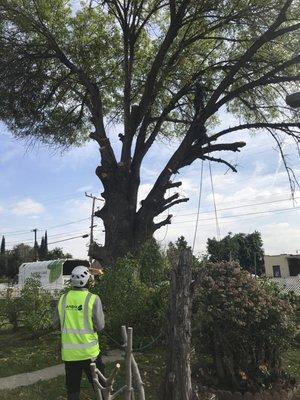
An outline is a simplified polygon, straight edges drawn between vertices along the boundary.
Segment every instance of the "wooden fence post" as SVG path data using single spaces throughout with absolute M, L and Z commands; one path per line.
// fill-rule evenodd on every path
M 191 305 L 192 301 L 190 292 L 191 288 L 192 272 L 192 255 L 190 250 L 182 250 L 179 255 L 175 253 L 172 262 L 171 289 L 171 300 L 169 320 L 169 327 L 167 349 L 166 372 L 164 381 L 161 388 L 161 400 L 192 400 L 194 395 L 192 389 L 190 361 L 191 343 Z

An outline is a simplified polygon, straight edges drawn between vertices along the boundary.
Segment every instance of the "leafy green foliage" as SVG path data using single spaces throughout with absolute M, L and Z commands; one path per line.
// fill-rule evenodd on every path
M 39 277 L 35 278 L 28 278 L 25 283 L 21 291 L 23 318 L 24 326 L 30 331 L 34 334 L 37 335 L 45 330 L 49 329 L 53 321 L 53 310 L 51 305 L 52 299 L 50 293 L 43 289 L 40 282 Z
M 101 93 L 104 116 L 122 120 L 122 96 L 121 91 L 124 84 L 126 69 L 125 61 L 129 51 L 124 21 L 113 1 L 107 1 L 100 5 L 81 4 L 74 13 L 71 1 L 54 0 L 50 2 L 27 0 L 2 0 L 1 5 L 1 80 L 0 91 L 4 93 L 0 102 L 0 116 L 19 137 L 32 136 L 50 144 L 57 143 L 63 146 L 82 143 L 87 138 L 92 126 L 89 114 L 91 110 L 90 85 L 95 85 Z M 166 2 L 145 1 L 139 8 L 131 1 L 131 12 L 136 14 L 137 29 L 131 38 L 130 51 L 133 56 L 129 80 L 134 103 L 138 103 L 143 96 L 150 69 L 157 61 L 158 70 L 152 107 L 153 114 L 159 115 L 172 101 L 175 94 L 201 77 L 207 96 L 211 95 L 237 60 L 242 57 L 249 47 L 276 18 L 283 5 L 283 0 L 273 0 L 267 3 L 257 0 L 250 3 L 245 1 L 220 3 L 209 1 L 200 6 L 194 1 L 186 2 L 185 17 L 181 25 L 170 27 L 172 7 Z M 278 40 L 266 42 L 238 72 L 231 84 L 231 92 L 270 72 L 270 67 L 277 66 L 294 57 L 297 46 L 296 35 L 288 32 Z M 249 122 L 279 117 L 281 109 L 274 107 L 283 90 L 280 83 L 266 84 L 262 83 L 238 94 L 227 105 L 228 110 Z M 182 94 L 180 107 L 171 108 L 170 117 L 190 120 L 194 117 L 193 96 L 190 86 Z M 185 133 L 185 125 L 165 120 L 161 134 L 179 135 Z M 166 55 L 160 60 L 155 59 L 168 33 L 173 30 L 174 37 L 168 46 Z M 299 11 L 295 5 L 291 5 L 287 16 L 291 21 L 296 20 Z M 297 72 L 296 62 L 286 66 L 286 75 L 295 76 Z M 212 128 L 218 120 L 213 114 L 208 123 Z
M 169 269 L 168 260 L 162 252 L 157 241 L 155 239 L 151 239 L 145 243 L 140 252 L 140 256 L 138 258 L 139 263 L 140 279 L 142 283 L 149 287 L 155 287 L 159 284 L 166 279 L 166 275 Z
M 0 255 L 0 270 L 1 275 L 5 276 L 15 281 L 19 270 L 20 265 L 25 262 L 30 262 L 34 261 L 35 257 L 33 247 L 21 243 L 13 247 L 13 249 L 5 252 L 4 254 Z
M 46 259 L 49 260 L 63 259 L 68 258 L 73 258 L 73 256 L 69 253 L 64 253 L 62 248 L 56 247 L 55 248 L 47 252 Z
M 263 243 L 259 232 L 256 231 L 250 234 L 239 233 L 234 235 L 230 233 L 221 240 L 219 241 L 214 238 L 207 240 L 207 251 L 209 256 L 209 260 L 212 262 L 228 261 L 233 260 L 238 262 L 242 268 L 253 274 L 261 275 L 264 270 L 264 256 Z
M 19 328 L 21 313 L 21 300 L 17 297 L 16 297 L 14 293 L 13 288 L 9 287 L 1 292 L 0 307 L 0 328 L 9 324 L 12 325 L 14 332 Z
M 106 321 L 106 331 L 115 338 L 120 338 L 120 329 L 122 325 L 132 326 L 134 330 L 135 345 L 137 346 L 140 340 L 158 336 L 165 324 L 165 316 L 168 288 L 168 284 L 159 283 L 153 272 L 147 278 L 151 277 L 151 281 L 155 283 L 155 287 L 151 287 L 142 282 L 140 278 L 141 270 L 138 261 L 129 256 L 119 260 L 113 269 L 106 271 L 96 284 L 94 290 L 100 297 L 102 301 L 104 309 Z M 162 272 L 158 270 L 158 278 Z
M 266 287 L 240 269 L 238 263 L 209 263 L 204 266 L 199 277 L 199 285 L 196 290 L 193 317 L 193 337 L 198 363 L 195 373 L 209 385 L 221 387 L 232 390 L 249 391 L 257 391 L 263 388 L 269 388 L 283 377 L 281 363 L 284 352 L 288 349 L 293 340 L 295 333 L 295 313 L 294 307 L 279 291 Z

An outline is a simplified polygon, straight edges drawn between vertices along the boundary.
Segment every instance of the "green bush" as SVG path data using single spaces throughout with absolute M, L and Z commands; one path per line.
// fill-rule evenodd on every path
M 195 373 L 204 382 L 209 385 L 231 390 L 248 391 L 256 391 L 266 387 L 270 387 L 284 377 L 281 366 L 282 356 L 293 340 L 295 332 L 295 314 L 293 306 L 276 288 L 253 278 L 247 273 L 242 271 L 236 263 L 223 263 L 214 264 L 208 263 L 202 268 L 198 286 L 195 293 L 193 320 L 193 338 L 196 362 Z
M 167 258 L 160 249 L 159 245 L 155 239 L 149 239 L 143 246 L 139 254 L 138 260 L 140 280 L 149 287 L 155 287 L 165 281 L 169 270 L 169 263 Z
M 158 336 L 165 322 L 165 309 L 168 298 L 166 294 L 168 290 L 168 285 L 156 283 L 156 287 L 150 287 L 141 281 L 140 276 L 140 265 L 138 261 L 132 257 L 126 257 L 119 260 L 112 270 L 106 271 L 105 273 L 95 285 L 94 290 L 100 297 L 102 301 L 106 320 L 106 332 L 111 336 L 121 342 L 120 329 L 122 325 L 132 326 L 134 329 L 134 336 L 135 346 L 140 345 L 144 340 L 149 342 L 149 338 Z
M 0 307 L 0 326 L 4 326 L 9 324 L 12 325 L 14 331 L 16 331 L 19 327 L 20 322 L 21 312 L 20 306 L 21 302 L 19 298 L 15 296 L 13 288 L 9 287 L 1 292 Z
M 28 278 L 25 283 L 21 291 L 22 308 L 23 316 L 23 322 L 25 327 L 31 332 L 35 335 L 38 335 L 49 328 L 53 322 L 53 318 L 52 299 L 51 294 L 42 288 L 39 278 Z

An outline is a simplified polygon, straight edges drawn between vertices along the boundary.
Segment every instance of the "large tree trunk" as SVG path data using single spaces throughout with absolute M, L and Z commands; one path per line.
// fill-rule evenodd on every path
M 118 258 L 124 256 L 129 253 L 135 254 L 146 241 L 152 237 L 154 232 L 152 214 L 143 220 L 138 217 L 137 208 L 137 195 L 139 184 L 139 177 L 133 177 L 125 166 L 120 163 L 115 171 L 112 171 L 108 174 L 104 172 L 102 167 L 98 167 L 96 172 L 102 182 L 105 189 L 102 195 L 105 200 L 105 203 L 101 210 L 96 211 L 95 215 L 103 220 L 105 232 L 105 242 L 103 247 L 95 243 L 90 247 L 89 254 L 107 268 L 111 267 Z
M 191 347 L 191 293 L 190 293 L 192 273 L 191 269 L 192 263 L 192 258 L 190 250 L 183 250 L 179 256 L 179 259 L 175 256 L 172 262 L 171 295 L 171 304 L 169 326 L 169 331 L 167 349 L 166 372 L 164 381 L 161 390 L 161 400 L 191 400 L 195 397 L 192 388 L 190 359 Z

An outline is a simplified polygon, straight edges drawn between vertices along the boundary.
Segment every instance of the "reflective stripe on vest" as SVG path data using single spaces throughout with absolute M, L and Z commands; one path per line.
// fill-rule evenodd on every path
M 63 323 L 61 327 L 61 331 L 62 333 L 71 334 L 83 334 L 94 333 L 94 329 L 89 326 L 89 322 L 88 309 L 89 303 L 92 296 L 92 294 L 88 293 L 86 297 L 83 310 L 84 322 L 84 328 L 82 329 L 69 329 L 65 327 L 65 321 L 66 295 L 64 295 L 64 297 L 62 301 L 63 319 Z
M 62 359 L 65 361 L 78 361 L 97 357 L 100 352 L 97 333 L 93 330 L 92 312 L 96 296 L 86 291 L 81 291 L 71 290 L 60 298 L 58 308 L 61 326 L 61 334 L 62 344 L 61 348 L 62 352 Z
M 98 344 L 98 340 L 96 340 L 94 341 L 89 343 L 83 344 L 70 344 L 62 343 L 62 348 L 65 349 L 87 349 L 92 347 Z

